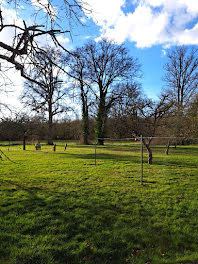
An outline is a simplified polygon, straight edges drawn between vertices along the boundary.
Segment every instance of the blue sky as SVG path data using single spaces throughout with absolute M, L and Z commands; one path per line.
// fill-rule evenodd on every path
M 148 97 L 155 99 L 160 95 L 160 92 L 164 85 L 163 81 L 162 80 L 163 70 L 163 66 L 167 59 L 163 52 L 164 52 L 163 47 L 160 45 L 156 45 L 149 48 L 137 48 L 134 43 L 129 41 L 125 41 L 124 43 L 128 50 L 130 55 L 135 57 L 138 58 L 140 63 L 141 63 L 142 67 L 143 76 L 141 80 L 143 90 Z M 82 37 L 80 41 L 76 41 L 79 37 L 79 35 L 74 36 L 73 39 L 73 46 L 77 46 L 84 45 L 82 44 L 89 40 L 85 38 L 87 34 L 85 34 L 83 39 Z M 99 30 L 97 30 L 96 26 L 92 26 L 92 29 L 93 35 L 90 35 L 90 39 L 94 40 L 98 35 L 95 33 Z M 90 34 L 90 29 L 84 28 L 83 29 L 84 33 L 89 32 Z M 82 35 L 82 31 L 81 29 L 81 33 Z
M 82 19 L 85 25 L 84 29 L 80 27 L 74 30 L 74 45 L 80 45 L 87 39 L 98 40 L 103 37 L 112 39 L 118 43 L 125 43 L 131 55 L 137 57 L 142 65 L 143 74 L 142 85 L 144 92 L 150 97 L 156 99 L 159 95 L 165 84 L 162 80 L 163 73 L 163 66 L 167 59 L 166 55 L 169 50 L 176 45 L 198 45 L 198 0 L 99 0 L 88 0 L 87 2 L 93 9 L 93 13 L 89 14 L 87 19 Z
M 156 99 L 160 92 L 164 84 L 162 81 L 163 70 L 163 66 L 167 59 L 166 55 L 169 50 L 176 45 L 198 45 L 198 0 L 86 0 L 86 8 L 93 10 L 80 18 L 85 26 L 73 25 L 71 30 L 72 36 L 72 41 L 69 34 L 66 34 L 58 37 L 60 41 L 66 48 L 71 49 L 81 45 L 90 39 L 97 41 L 104 37 L 108 39 L 113 40 L 119 44 L 124 43 L 132 56 L 137 57 L 142 65 L 143 76 L 142 85 L 144 92 L 150 97 Z M 21 24 L 24 17 L 28 23 L 32 23 L 33 17 L 30 16 L 30 11 L 27 6 L 20 6 L 17 15 L 14 12 L 12 6 L 4 4 L 4 14 L 7 15 L 6 19 L 10 22 L 14 20 Z M 62 10 L 59 22 L 64 30 L 68 30 L 68 21 L 64 16 L 64 10 Z M 19 76 L 16 72 L 13 76 L 17 80 L 18 92 L 20 91 L 23 83 Z M 58 8 L 64 0 L 52 0 L 53 7 L 58 13 Z M 33 7 L 30 10 L 35 11 L 35 5 L 39 6 L 38 2 L 46 4 L 48 0 L 32 0 Z M 0 33 L 0 41 L 5 39 L 9 40 L 10 31 L 4 34 Z M 41 12 L 37 19 L 41 18 L 45 12 Z M 42 44 L 46 44 L 46 40 L 42 40 Z M 17 98 L 16 93 L 13 98 Z M 37 22 L 42 23 L 42 20 Z

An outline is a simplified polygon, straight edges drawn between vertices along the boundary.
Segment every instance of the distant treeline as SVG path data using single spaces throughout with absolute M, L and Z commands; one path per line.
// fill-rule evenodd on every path
M 25 138 L 29 141 L 48 140 L 48 123 L 44 119 L 37 117 L 32 118 L 25 116 L 18 116 L 14 118 L 7 118 L 0 121 L 0 141 L 21 141 Z M 135 127 L 139 126 L 139 130 L 142 130 L 142 136 L 149 136 L 152 129 L 152 124 L 153 120 L 149 120 L 142 118 L 137 120 L 132 120 L 132 116 L 128 115 L 129 116 L 110 116 L 107 121 L 106 136 L 107 138 L 116 139 L 121 139 L 130 138 L 134 136 L 133 132 Z M 82 127 L 83 125 L 83 121 L 79 119 L 75 120 L 63 120 L 54 122 L 53 127 L 53 140 L 76 140 L 82 143 L 83 133 Z M 180 135 L 178 135 L 177 143 L 179 144 L 183 142 L 186 144 L 197 142 L 192 138 L 197 138 L 198 130 L 198 122 L 190 117 L 186 116 L 186 118 L 183 117 L 180 129 Z M 167 137 L 171 136 L 174 138 L 176 134 L 175 131 L 176 117 L 172 116 L 167 116 L 160 120 L 156 129 L 155 137 Z M 90 126 L 89 133 L 89 142 L 93 142 L 95 138 L 95 120 L 90 118 L 89 122 Z M 158 143 L 168 141 L 163 139 L 156 139 L 154 143 Z M 186 138 L 182 141 L 179 136 Z M 172 143 L 176 140 L 172 139 Z

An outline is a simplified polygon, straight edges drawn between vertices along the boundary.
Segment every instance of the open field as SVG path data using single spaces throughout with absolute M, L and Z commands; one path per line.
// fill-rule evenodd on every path
M 33 146 L 27 146 L 27 150 L 23 151 L 19 146 L 11 146 L 9 152 L 6 146 L 0 148 L 14 163 L 7 160 L 0 161 L 0 264 L 98 264 L 157 263 L 198 263 L 198 146 L 178 146 L 177 149 L 171 148 L 168 156 L 164 155 L 164 147 L 154 147 L 154 164 L 149 166 L 146 162 L 146 152 L 144 159 L 144 185 L 140 186 L 140 149 L 138 145 L 124 145 L 115 144 L 97 148 L 97 166 L 94 165 L 94 146 L 83 146 L 70 143 L 65 153 L 63 143 L 57 142 L 57 152 L 52 152 L 52 147 L 43 144 L 41 151 L 35 151 Z

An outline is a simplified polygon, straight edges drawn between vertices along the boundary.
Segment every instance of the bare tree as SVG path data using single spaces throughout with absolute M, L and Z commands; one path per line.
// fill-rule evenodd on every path
M 21 96 L 21 100 L 26 106 L 30 107 L 33 111 L 40 112 L 48 114 L 48 144 L 53 144 L 52 135 L 53 121 L 53 117 L 68 110 L 68 108 L 65 104 L 64 100 L 66 95 L 66 90 L 67 89 L 63 88 L 62 73 L 60 68 L 55 67 L 53 61 L 57 62 L 60 58 L 60 52 L 52 48 L 48 48 L 43 52 L 37 54 L 32 62 L 31 62 L 34 67 L 31 74 L 31 78 L 37 80 L 38 84 L 30 81 L 26 81 L 25 84 L 24 90 Z
M 190 133 L 191 137 L 195 137 L 198 138 L 198 94 L 196 94 L 196 95 L 191 102 L 189 106 L 188 112 L 187 115 L 190 120 L 190 122 L 188 122 L 188 127 L 189 129 L 189 124 L 191 124 L 190 129 Z
M 0 135 L 1 139 L 8 140 L 23 140 L 23 150 L 26 150 L 26 141 L 28 134 L 29 136 L 31 132 L 33 127 L 32 122 L 27 114 L 23 113 L 19 112 L 21 113 L 16 113 L 15 117 L 13 118 L 4 118 L 1 120 L 0 127 Z
M 82 111 L 82 123 L 83 121 L 82 128 L 83 139 L 82 142 L 84 144 L 88 144 L 89 142 L 88 138 L 89 136 L 89 109 L 90 107 L 93 103 L 93 97 L 91 89 L 91 84 L 89 80 L 87 60 L 86 58 L 86 54 L 83 48 L 78 48 L 74 51 L 73 52 L 74 56 L 73 56 L 69 54 L 63 57 L 64 63 L 67 68 L 69 68 L 68 73 L 69 76 L 72 82 L 71 86 L 72 86 L 73 89 L 77 88 L 78 90 L 77 94 L 77 98 L 80 99 Z
M 174 99 L 178 114 L 181 113 L 189 103 L 194 95 L 198 88 L 198 48 L 189 48 L 185 46 L 180 46 L 176 47 L 169 52 L 167 56 L 168 57 L 168 61 L 164 66 L 165 73 L 163 79 L 166 84 L 168 88 L 168 92 L 172 97 Z
M 83 47 L 86 53 L 87 67 L 88 72 L 89 80 L 92 84 L 92 89 L 96 97 L 97 106 L 96 129 L 96 135 L 98 139 L 98 144 L 103 145 L 103 138 L 105 137 L 106 123 L 108 113 L 112 106 L 119 97 L 121 92 L 119 84 L 127 80 L 131 80 L 140 77 L 140 65 L 137 59 L 130 57 L 126 48 L 122 45 L 117 45 L 112 42 L 103 39 L 97 43 L 93 42 L 90 42 Z
M 108 133 L 113 134 L 113 137 L 122 138 L 131 137 L 131 132 L 135 124 L 136 124 L 140 114 L 140 109 L 142 105 L 145 100 L 145 96 L 143 94 L 141 90 L 141 86 L 139 83 L 135 82 L 129 82 L 121 84 L 121 86 L 120 97 L 117 99 L 110 112 L 110 127 Z
M 15 121 L 18 128 L 18 129 L 22 135 L 23 141 L 23 150 L 26 150 L 26 140 L 29 133 L 31 133 L 32 128 L 32 124 L 30 118 L 27 114 L 23 113 L 18 113 L 20 114 L 16 115 Z
M 163 117 L 168 114 L 172 106 L 172 102 L 169 99 L 167 95 L 163 95 L 160 99 L 159 102 L 152 102 L 151 100 L 143 101 L 142 104 L 139 109 L 141 113 L 141 114 L 136 120 L 134 123 L 132 131 L 133 131 L 133 136 L 137 138 L 138 136 L 138 139 L 141 135 L 143 136 L 142 140 L 144 145 L 145 146 L 148 153 L 148 164 L 152 164 L 153 160 L 152 150 L 150 146 L 154 136 L 156 135 L 156 131 Z

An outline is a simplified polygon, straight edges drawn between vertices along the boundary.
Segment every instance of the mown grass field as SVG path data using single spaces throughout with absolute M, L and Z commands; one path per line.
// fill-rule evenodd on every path
M 115 144 L 97 148 L 97 166 L 94 165 L 94 146 L 83 146 L 70 143 L 64 153 L 64 144 L 59 142 L 57 146 L 57 151 L 53 152 L 51 147 L 43 145 L 41 151 L 35 151 L 34 146 L 27 146 L 27 150 L 23 151 L 19 146 L 11 146 L 9 152 L 6 146 L 0 148 L 14 163 L 7 160 L 0 161 L 0 264 L 89 264 L 166 263 L 198 263 L 198 146 L 178 146 L 177 149 L 171 148 L 168 156 L 164 155 L 165 147 L 153 147 L 154 156 L 153 165 L 146 164 L 146 152 L 144 159 L 144 185 L 140 186 L 140 149 L 138 145 L 125 145 Z

